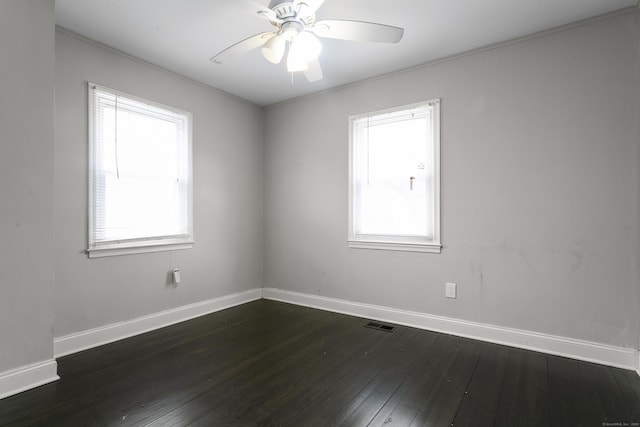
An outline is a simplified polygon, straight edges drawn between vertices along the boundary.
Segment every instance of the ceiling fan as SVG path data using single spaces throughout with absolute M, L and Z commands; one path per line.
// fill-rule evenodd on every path
M 348 20 L 326 20 L 316 21 L 316 12 L 325 0 L 271 0 L 268 7 L 259 6 L 258 15 L 267 20 L 276 28 L 271 32 L 264 32 L 245 39 L 229 47 L 212 57 L 211 61 L 221 64 L 235 57 L 262 46 L 262 54 L 269 61 L 275 64 L 281 63 L 288 46 L 287 63 L 287 71 L 292 72 L 302 71 L 310 82 L 320 80 L 323 76 L 318 57 L 322 48 L 318 37 L 355 41 L 396 43 L 401 40 L 404 32 L 402 28 L 381 24 Z

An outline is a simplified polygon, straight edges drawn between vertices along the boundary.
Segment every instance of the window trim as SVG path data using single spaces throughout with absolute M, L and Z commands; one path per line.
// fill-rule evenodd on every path
M 440 97 L 431 100 L 354 115 L 349 117 L 348 175 L 348 235 L 347 242 L 349 248 L 358 249 L 384 250 L 414 252 L 435 253 L 441 253 L 442 246 L 441 241 L 441 225 L 440 221 L 441 211 L 441 171 L 440 166 L 441 158 L 440 154 L 441 144 Z M 354 122 L 359 119 L 371 116 L 395 112 L 420 107 L 426 105 L 433 108 L 434 166 L 433 178 L 434 206 L 434 237 L 432 243 L 420 243 L 394 235 L 388 236 L 376 236 L 377 238 L 368 238 L 358 237 L 355 232 L 354 191 L 355 186 L 354 169 Z
M 89 167 L 88 174 L 88 247 L 86 251 L 89 258 L 95 258 L 113 256 L 136 254 L 188 249 L 192 248 L 194 244 L 193 203 L 193 168 L 192 145 L 192 133 L 193 115 L 189 112 L 162 104 L 88 81 L 87 85 L 88 91 L 88 163 Z M 173 236 L 157 236 L 133 239 L 123 239 L 101 242 L 96 242 L 94 233 L 95 225 L 96 194 L 94 192 L 94 181 L 96 177 L 96 143 L 95 132 L 96 128 L 95 117 L 96 113 L 94 99 L 96 90 L 100 90 L 154 107 L 164 109 L 185 116 L 187 120 L 186 132 L 187 142 L 188 178 L 190 184 L 187 196 L 189 233 L 185 235 Z

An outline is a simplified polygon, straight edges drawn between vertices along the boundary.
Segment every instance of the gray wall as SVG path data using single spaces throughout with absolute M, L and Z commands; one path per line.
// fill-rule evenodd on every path
M 636 64 L 635 68 L 636 72 L 636 82 L 635 86 L 637 95 L 635 115 L 636 119 L 636 129 L 638 137 L 638 166 L 636 170 L 637 196 L 637 209 L 638 214 L 636 216 L 637 225 L 636 252 L 637 259 L 636 268 L 636 278 L 637 278 L 635 290 L 632 296 L 636 301 L 640 301 L 640 42 L 638 42 L 636 57 Z M 638 12 L 636 15 L 636 38 L 640 38 L 640 1 L 638 4 Z M 640 344 L 640 326 L 637 331 L 638 337 L 638 341 Z M 638 365 L 640 368 L 640 353 L 638 356 Z M 638 312 L 636 316 L 640 317 L 640 312 Z
M 265 109 L 265 286 L 361 302 L 633 348 L 639 347 L 640 299 L 638 289 L 638 150 L 637 109 L 639 80 L 634 68 L 638 51 L 638 26 L 634 12 L 509 44 Z M 347 169 L 348 115 L 442 97 L 442 255 L 347 249 Z M 458 300 L 444 299 L 444 282 L 458 283 Z
M 263 112 L 261 108 L 59 31 L 56 35 L 56 94 L 55 205 L 56 223 L 55 272 L 56 278 L 55 333 L 57 337 L 189 304 L 262 286 L 262 240 Z M 194 207 L 195 246 L 191 250 L 90 259 L 86 256 L 87 238 L 87 80 L 193 113 Z M 181 268 L 182 284 L 175 286 L 169 284 L 167 274 L 174 266 Z
M 0 155 L 0 253 L 1 288 L 0 305 L 0 372 L 52 358 L 53 293 L 54 279 L 53 257 L 54 91 L 54 0 L 2 0 L 0 4 L 0 125 L 1 132 Z

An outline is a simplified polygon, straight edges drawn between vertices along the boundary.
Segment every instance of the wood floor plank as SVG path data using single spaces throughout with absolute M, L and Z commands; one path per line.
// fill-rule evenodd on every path
M 307 330 L 288 342 L 276 351 L 272 349 L 266 349 L 240 370 L 228 381 L 215 385 L 185 404 L 188 409 L 189 417 L 186 421 L 190 423 L 204 423 L 211 419 L 216 419 L 229 411 L 241 411 L 243 407 L 244 393 L 260 392 L 260 388 L 271 380 L 278 381 L 279 376 L 290 364 L 302 363 L 318 351 L 324 344 L 323 340 L 318 338 L 326 334 L 330 342 L 337 340 L 342 343 L 346 340 L 343 334 L 330 334 L 331 331 L 348 329 L 349 318 L 341 317 L 323 326 Z M 170 413 L 157 420 L 158 425 L 171 425 L 176 418 L 175 414 Z M 181 422 L 185 421 L 185 408 L 180 408 L 176 422 Z M 225 403 L 229 405 L 225 407 L 221 406 Z
M 291 405 L 281 405 L 279 401 L 276 406 L 273 400 L 265 402 L 265 413 L 270 414 L 261 420 L 266 424 L 297 424 L 296 420 L 302 417 L 306 423 L 312 425 L 317 424 L 313 415 L 320 415 L 320 411 L 327 406 L 328 401 L 323 401 L 322 396 L 334 390 L 335 386 L 348 379 L 351 385 L 358 383 L 358 375 L 365 367 L 378 366 L 380 362 L 395 346 L 398 341 L 403 341 L 410 338 L 410 332 L 406 328 L 400 330 L 393 334 L 370 330 L 362 331 L 363 320 L 358 323 L 360 327 L 353 332 L 368 338 L 368 344 L 344 358 L 341 362 L 330 366 L 330 370 L 333 374 L 328 377 L 315 369 L 312 383 L 299 383 L 296 396 L 292 396 Z M 331 412 L 336 412 L 339 408 L 333 408 Z M 324 403 L 318 405 L 319 401 Z
M 551 426 L 551 418 L 549 410 L 549 387 L 547 377 L 547 359 L 546 355 L 522 349 L 510 348 L 508 354 L 498 410 L 496 418 L 495 426 L 500 427 L 526 426 L 537 427 Z
M 304 359 L 302 363 L 298 363 L 290 358 L 284 360 L 281 366 L 282 370 L 277 374 L 281 380 L 273 381 L 267 386 L 261 385 L 261 390 L 244 403 L 245 407 L 240 416 L 233 417 L 223 412 L 217 412 L 217 418 L 208 417 L 203 420 L 202 425 L 211 425 L 210 421 L 231 422 L 241 426 L 249 423 L 262 424 L 284 424 L 286 420 L 279 410 L 284 407 L 288 409 L 295 408 L 296 412 L 303 408 L 305 402 L 310 394 L 308 388 L 318 389 L 331 383 L 327 378 L 334 378 L 341 370 L 344 374 L 357 363 L 366 364 L 371 360 L 371 356 L 377 354 L 377 350 L 386 347 L 391 340 L 396 337 L 386 334 L 362 334 L 362 322 L 356 321 L 351 324 L 348 330 L 353 333 L 345 334 L 339 341 L 329 340 L 324 340 L 310 356 Z M 404 335 L 407 330 L 402 330 L 399 335 Z M 299 396 L 306 396 L 302 400 Z
M 419 412 L 424 402 L 428 397 L 450 360 L 452 355 L 462 343 L 462 339 L 447 335 L 439 335 L 436 341 L 424 357 L 414 368 L 409 376 L 393 394 L 368 425 L 375 426 L 385 425 L 390 426 L 406 426 L 410 424 Z
M 584 383 L 584 388 L 600 402 L 598 406 L 602 411 L 603 416 L 602 423 L 604 424 L 608 423 L 613 424 L 620 422 L 629 422 L 631 415 L 626 403 L 610 367 L 583 362 L 578 362 L 579 369 Z
M 260 418 L 254 417 L 258 425 L 295 425 L 336 424 L 327 416 L 334 416 L 340 413 L 340 406 L 330 405 L 331 400 L 324 401 L 320 406 L 316 404 L 322 400 L 317 397 L 327 393 L 337 392 L 342 388 L 339 384 L 346 382 L 353 387 L 358 385 L 364 376 L 371 377 L 386 366 L 390 360 L 396 356 L 398 350 L 416 335 L 416 331 L 408 328 L 401 328 L 392 334 L 370 330 L 365 331 L 361 329 L 364 322 L 360 321 L 355 333 L 368 338 L 366 345 L 330 363 L 322 363 L 322 369 L 312 369 L 309 374 L 295 382 L 295 389 L 291 390 L 285 404 L 276 396 L 270 399 L 266 399 L 260 407 L 262 413 Z M 245 424 L 251 422 L 252 416 L 250 414 L 239 421 Z
M 483 426 L 493 426 L 496 420 L 507 363 L 509 349 L 503 346 L 491 344 L 482 344 L 481 349 L 481 355 L 466 393 L 452 424 L 456 426 L 468 426 L 472 427 Z
M 312 425 L 339 425 L 357 405 L 358 396 L 366 386 L 393 362 L 403 350 L 415 337 L 418 331 L 408 328 L 400 327 L 392 334 L 371 330 L 366 331 L 366 335 L 388 337 L 384 344 L 368 351 L 366 357 L 359 360 L 353 360 L 348 364 L 340 367 L 340 372 L 333 381 L 324 383 L 322 387 L 309 392 L 310 399 L 298 400 L 300 405 L 295 416 L 285 418 L 288 424 L 295 425 L 303 421 Z
M 625 402 L 630 419 L 626 424 L 631 424 L 635 422 L 640 424 L 640 376 L 634 372 L 615 368 L 611 368 L 611 372 L 616 380 L 619 390 Z
M 351 403 L 349 411 L 343 411 L 344 415 L 348 415 L 341 424 L 346 426 L 361 425 L 369 424 L 390 398 L 406 380 L 418 363 L 432 347 L 438 338 L 436 334 L 417 333 L 407 345 L 396 352 L 397 356 L 373 378 Z M 342 414 L 333 418 L 338 422 L 341 418 Z
M 389 335 L 379 331 L 363 330 L 362 328 L 358 332 L 373 339 L 370 345 L 359 353 L 355 353 L 339 365 L 335 369 L 330 375 L 314 383 L 305 384 L 298 395 L 291 401 L 292 405 L 284 405 L 274 410 L 263 425 L 269 425 L 273 423 L 285 425 L 298 425 L 303 420 L 305 425 L 326 425 L 327 421 L 326 417 L 334 415 L 362 386 L 370 377 L 366 376 L 371 373 L 372 366 L 379 366 L 381 361 L 392 351 L 388 347 L 395 349 L 395 342 L 406 334 L 407 330 L 400 330 L 398 334 Z M 380 349 L 384 351 L 375 351 Z
M 318 331 L 330 331 L 335 322 L 333 317 L 321 319 L 314 315 L 310 318 L 298 318 L 292 323 L 290 319 L 284 324 L 277 325 L 272 323 L 258 325 L 254 336 L 250 336 L 228 348 L 228 352 L 222 354 L 220 360 L 208 360 L 209 372 L 206 372 L 207 382 L 202 381 L 195 387 L 190 388 L 189 394 L 179 402 L 193 404 L 194 399 L 212 390 L 222 390 L 233 387 L 241 378 L 249 378 L 257 373 L 271 369 L 270 362 L 276 360 L 281 353 L 286 353 L 290 347 L 311 334 Z M 154 420 L 164 414 L 156 411 Z
M 276 352 L 306 333 L 312 325 L 327 326 L 318 316 L 302 317 L 297 315 L 284 317 L 277 322 L 273 321 L 254 323 L 240 334 L 241 340 L 234 340 L 218 347 L 212 342 L 208 345 L 200 345 L 195 349 L 183 348 L 179 352 L 187 358 L 183 361 L 181 357 L 175 358 L 165 353 L 163 359 L 167 361 L 164 367 L 164 374 L 157 372 L 158 382 L 151 378 L 156 378 L 155 372 L 144 371 L 150 379 L 142 382 L 150 386 L 138 391 L 150 402 L 145 406 L 136 407 L 127 414 L 131 422 L 148 421 L 150 417 L 157 418 L 162 415 L 162 411 L 169 412 L 174 406 L 179 406 L 211 388 L 232 380 L 236 376 L 246 372 L 261 358 L 255 354 L 257 348 L 269 348 L 263 354 Z M 168 394 L 165 390 L 171 390 Z M 172 390 L 184 390 L 176 392 Z
M 412 421 L 410 426 L 444 426 L 451 425 L 463 399 L 477 365 L 480 353 L 478 349 L 482 343 L 464 338 L 460 345 L 450 360 L 442 374 L 425 400 L 420 410 Z
M 597 396 L 580 372 L 580 362 L 562 357 L 547 356 L 550 395 L 551 421 L 553 426 L 564 426 L 568 425 L 579 426 L 585 426 L 602 425 L 605 415 Z

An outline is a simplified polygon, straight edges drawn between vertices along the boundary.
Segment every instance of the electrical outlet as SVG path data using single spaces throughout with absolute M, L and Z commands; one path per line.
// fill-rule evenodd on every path
M 450 298 L 455 299 L 457 298 L 457 285 L 454 283 L 446 283 L 445 286 L 445 294 L 446 298 Z

